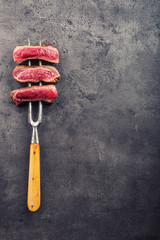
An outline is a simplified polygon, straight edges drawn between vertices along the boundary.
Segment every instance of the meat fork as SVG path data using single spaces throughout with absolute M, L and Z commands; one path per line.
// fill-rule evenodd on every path
M 28 122 L 31 124 L 32 128 L 32 135 L 30 147 L 30 151 L 29 168 L 28 187 L 28 197 L 27 201 L 28 209 L 33 212 L 39 209 L 41 202 L 41 197 L 40 178 L 40 147 L 38 133 L 38 127 L 40 124 L 42 120 L 42 102 L 39 102 L 38 119 L 37 121 L 33 121 L 32 114 L 32 104 L 33 103 L 29 102 L 28 111 Z M 27 65 L 31 66 L 31 60 L 29 60 Z M 39 67 L 40 65 L 41 67 L 42 63 L 39 59 Z M 28 37 L 28 45 L 30 45 L 30 40 Z M 31 83 L 28 83 L 28 87 L 31 87 Z M 39 40 L 39 45 L 41 45 L 41 40 Z M 41 84 L 43 83 L 39 82 L 39 86 L 43 85 Z

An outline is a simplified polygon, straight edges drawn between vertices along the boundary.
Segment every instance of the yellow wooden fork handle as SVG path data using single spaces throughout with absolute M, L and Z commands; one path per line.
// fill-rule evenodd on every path
M 40 180 L 40 144 L 36 143 L 31 143 L 30 148 L 30 152 L 29 169 L 28 188 L 28 199 L 27 201 L 28 205 L 28 209 L 33 212 L 38 210 L 40 206 L 41 199 Z

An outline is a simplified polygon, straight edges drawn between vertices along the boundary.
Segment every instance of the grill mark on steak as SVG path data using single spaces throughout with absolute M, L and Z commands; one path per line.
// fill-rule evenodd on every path
M 59 53 L 57 49 L 52 45 L 48 44 L 44 44 L 41 46 L 30 46 L 28 45 L 18 46 L 14 49 L 13 54 L 13 58 L 15 62 L 20 63 L 29 59 L 39 59 L 54 63 L 59 63 Z
M 47 65 L 37 66 L 33 66 L 19 65 L 18 67 L 17 65 L 13 71 L 13 77 L 19 82 L 29 82 L 38 83 L 36 82 L 42 81 L 48 83 L 57 83 L 60 78 L 61 77 L 59 73 L 55 67 Z
M 56 85 L 47 85 L 45 86 L 35 86 L 18 89 L 11 92 L 11 97 L 15 104 L 18 105 L 24 102 L 33 101 L 44 101 L 50 103 L 51 103 L 57 98 L 58 94 L 58 92 L 55 86 Z

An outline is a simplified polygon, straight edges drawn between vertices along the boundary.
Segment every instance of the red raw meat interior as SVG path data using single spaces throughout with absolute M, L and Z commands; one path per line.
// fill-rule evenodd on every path
M 38 99 L 37 100 L 41 99 L 42 100 L 51 99 L 49 100 L 53 100 L 58 96 L 52 91 L 54 90 L 47 88 L 49 89 L 45 88 L 46 89 L 42 88 L 38 88 L 38 89 L 31 90 L 29 89 L 25 91 L 19 91 L 16 95 L 17 100 L 20 99 L 20 100 L 25 99 L 34 100 Z
M 59 63 L 59 53 L 57 49 L 53 46 L 51 45 L 45 44 L 41 46 L 20 46 L 16 47 L 13 53 L 13 57 L 15 62 L 20 63 L 28 59 L 40 59 L 55 63 Z

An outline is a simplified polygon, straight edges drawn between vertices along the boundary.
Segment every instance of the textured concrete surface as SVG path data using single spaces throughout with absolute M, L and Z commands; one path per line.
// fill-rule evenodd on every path
M 78 1 L 68 0 L 43 1 L 23 0 L 0 0 L 0 121 L 0 240 L 85 240 L 160 240 L 160 86 L 160 51 L 159 47 L 160 25 L 160 2 L 155 0 L 107 0 L 103 1 L 93 0 Z M 12 102 L 9 95 L 11 90 L 25 86 L 16 82 L 12 76 L 13 69 L 16 65 L 12 59 L 12 53 L 15 46 L 26 42 L 29 35 L 33 44 L 37 43 L 40 36 L 44 40 L 55 44 L 60 52 L 60 63 L 57 67 L 63 77 L 57 85 L 60 97 L 51 105 L 44 105 L 43 121 L 39 129 L 41 148 L 41 169 L 42 201 L 41 208 L 35 213 L 29 212 L 26 205 L 27 193 L 29 146 L 31 137 L 31 128 L 27 122 L 27 106 L 17 108 Z

